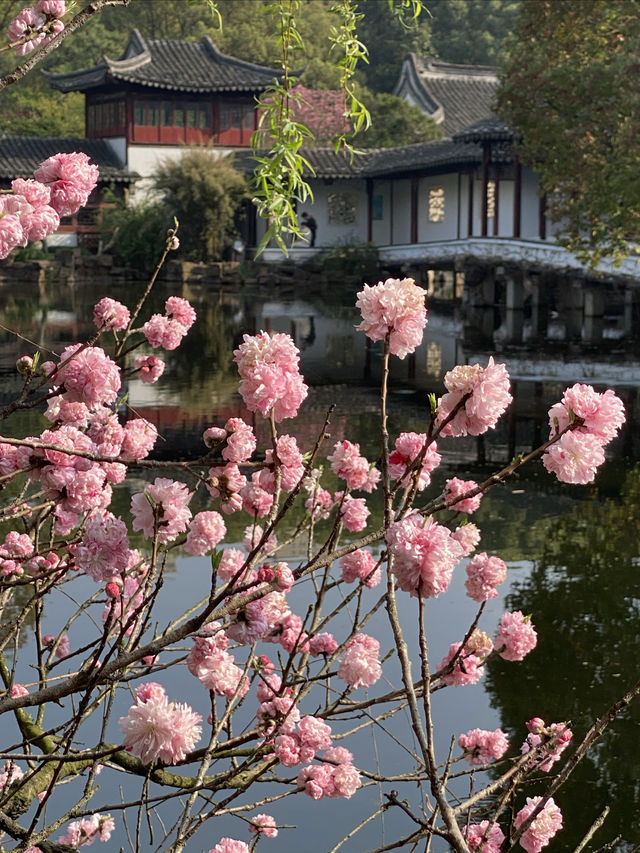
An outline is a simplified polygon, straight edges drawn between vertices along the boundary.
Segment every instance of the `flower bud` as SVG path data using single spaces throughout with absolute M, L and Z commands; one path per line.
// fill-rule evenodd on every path
M 28 355 L 23 355 L 17 360 L 16 364 L 16 368 L 19 373 L 23 375 L 28 375 L 33 372 L 33 358 Z

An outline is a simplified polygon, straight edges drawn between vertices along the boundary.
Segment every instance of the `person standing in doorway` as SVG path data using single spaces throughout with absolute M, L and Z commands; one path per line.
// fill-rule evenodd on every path
M 301 213 L 302 227 L 308 229 L 310 234 L 310 238 L 309 247 L 315 247 L 317 225 L 316 220 L 306 212 Z

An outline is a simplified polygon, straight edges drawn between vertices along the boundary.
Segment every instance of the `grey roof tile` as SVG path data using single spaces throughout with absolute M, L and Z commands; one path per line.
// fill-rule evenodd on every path
M 451 136 L 491 112 L 493 99 L 498 83 L 497 71 L 494 67 L 451 64 L 428 58 L 421 58 L 411 52 L 406 58 L 394 92 L 404 97 L 409 96 L 439 123 L 446 136 Z
M 488 114 L 453 135 L 454 141 L 465 142 L 481 142 L 486 140 L 495 141 L 506 141 L 511 142 L 514 138 L 514 134 L 512 130 L 494 114 Z
M 52 87 L 64 91 L 86 91 L 118 80 L 147 87 L 169 90 L 206 93 L 217 92 L 261 92 L 280 73 L 276 70 L 228 56 L 219 51 L 208 35 L 199 42 L 171 40 L 146 40 L 137 30 L 133 30 L 123 56 L 116 61 L 105 57 L 103 63 L 88 69 L 65 73 L 45 73 Z
M 0 179 L 12 179 L 18 177 L 30 178 L 42 161 L 57 153 L 83 152 L 87 154 L 93 164 L 99 167 L 99 182 L 131 182 L 140 177 L 137 173 L 129 171 L 121 162 L 114 151 L 106 141 L 100 139 L 48 137 L 4 136 L 0 138 Z
M 450 140 L 437 140 L 396 148 L 367 150 L 351 159 L 348 155 L 330 148 L 313 148 L 303 149 L 301 153 L 312 167 L 317 178 L 342 179 L 380 177 L 457 165 L 474 164 L 481 162 L 482 154 L 480 146 L 472 143 L 456 143 Z M 234 154 L 234 166 L 247 173 L 254 172 L 256 156 L 264 156 L 266 152 L 241 151 Z M 312 177 L 307 171 L 306 177 Z

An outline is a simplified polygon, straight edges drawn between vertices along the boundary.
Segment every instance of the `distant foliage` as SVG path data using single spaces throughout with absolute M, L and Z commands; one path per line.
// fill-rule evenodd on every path
M 219 156 L 210 150 L 194 148 L 177 160 L 166 159 L 158 168 L 154 182 L 155 188 L 162 194 L 164 209 L 182 223 L 189 224 L 181 231 L 181 253 L 190 259 L 198 261 L 219 260 L 237 236 L 236 220 L 243 200 L 247 197 L 247 183 L 244 175 L 233 167 L 232 158 Z
M 521 5 L 520 0 L 429 0 L 428 7 L 431 16 L 430 25 L 432 39 L 435 55 L 447 62 L 464 64 L 497 65 L 501 57 L 505 40 L 512 31 Z
M 356 141 L 358 148 L 386 148 L 424 142 L 429 140 L 441 138 L 442 131 L 435 121 L 418 107 L 410 104 L 402 98 L 386 93 L 377 93 L 365 98 L 371 117 L 371 126 L 359 135 Z
M 101 226 L 101 236 L 104 244 L 110 244 L 110 250 L 123 261 L 126 267 L 144 276 L 150 273 L 155 266 L 164 246 L 167 230 L 172 224 L 172 220 L 163 206 L 159 206 L 154 202 L 147 202 L 129 206 L 105 209 Z
M 422 55 L 433 54 L 435 47 L 431 33 L 429 12 L 423 12 L 415 21 L 405 9 L 403 16 L 394 13 L 386 2 L 377 2 L 370 0 L 360 5 L 365 14 L 358 28 L 359 38 L 367 45 L 369 52 L 369 63 L 360 65 L 358 75 L 360 80 L 368 89 L 378 92 L 392 92 L 398 79 L 403 60 L 409 51 Z M 430 10 L 430 1 L 424 5 Z
M 504 68 L 498 100 L 499 115 L 522 137 L 519 152 L 522 161 L 534 166 L 540 177 L 541 191 L 547 194 L 548 212 L 555 221 L 562 222 L 563 237 L 559 242 L 593 263 L 608 255 L 618 259 L 629 253 L 629 241 L 640 238 L 640 207 L 637 190 L 640 179 L 636 145 L 640 128 L 637 87 L 638 53 L 640 49 L 640 20 L 637 0 L 622 0 L 613 4 L 592 0 L 577 2 L 557 2 L 550 0 L 527 0 L 523 5 Z

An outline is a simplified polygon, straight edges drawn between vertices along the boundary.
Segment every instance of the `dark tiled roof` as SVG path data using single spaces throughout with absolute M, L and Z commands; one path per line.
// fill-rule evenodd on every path
M 498 83 L 496 68 L 486 66 L 475 66 L 446 63 L 430 59 L 422 59 L 411 53 L 405 59 L 394 93 L 411 100 L 416 103 L 440 124 L 446 136 L 451 136 L 491 112 L 493 99 Z
M 453 140 L 461 142 L 481 142 L 486 140 L 493 141 L 505 141 L 512 142 L 514 137 L 513 131 L 496 116 L 492 114 L 486 116 L 466 127 L 454 135 Z
M 366 178 L 421 171 L 427 169 L 481 162 L 482 154 L 480 146 L 474 144 L 455 143 L 450 140 L 437 140 L 397 148 L 368 150 L 351 158 L 347 155 L 330 148 L 311 148 L 302 150 L 302 154 L 309 163 L 318 178 L 334 179 Z M 264 156 L 266 152 L 241 151 L 234 154 L 234 166 L 245 173 L 252 173 L 255 167 L 255 156 Z
M 87 154 L 91 162 L 99 167 L 99 182 L 131 182 L 140 177 L 137 173 L 131 172 L 124 166 L 106 141 L 98 139 L 46 137 L 5 136 L 0 138 L 0 179 L 13 179 L 17 177 L 29 178 L 42 162 L 56 153 L 82 152 Z
M 366 170 L 368 176 L 379 176 L 401 172 L 422 171 L 426 169 L 480 162 L 482 157 L 481 150 L 478 145 L 456 143 L 449 140 L 436 140 L 428 142 L 415 144 L 398 148 L 379 150 L 367 165 Z
M 45 73 L 53 88 L 66 92 L 73 91 L 84 91 L 116 81 L 120 81 L 161 89 L 192 92 L 260 92 L 280 73 L 272 69 L 228 56 L 220 52 L 208 36 L 204 36 L 200 42 L 170 40 L 145 40 L 138 30 L 133 30 L 123 56 L 116 61 L 105 57 L 103 63 L 92 68 L 68 73 Z

